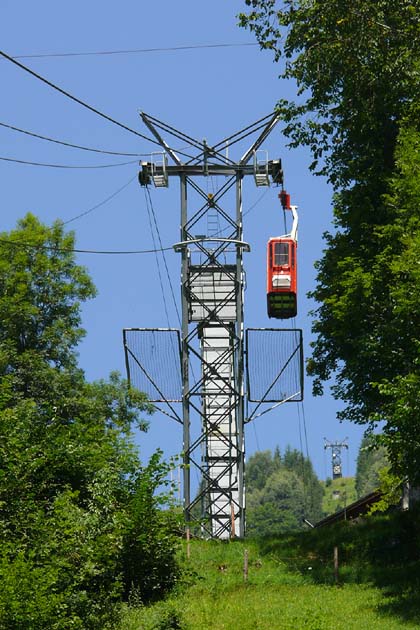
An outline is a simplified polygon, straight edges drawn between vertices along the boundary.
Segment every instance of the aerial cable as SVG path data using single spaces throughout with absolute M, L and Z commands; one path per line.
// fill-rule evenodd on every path
M 110 164 L 94 165 L 71 165 L 51 163 L 47 163 L 24 160 L 14 158 L 4 157 L 0 157 L 0 160 L 15 163 L 28 165 L 33 166 L 53 168 L 64 169 L 97 169 L 117 167 L 124 166 L 131 164 L 137 163 L 139 160 L 132 160 L 124 162 L 114 163 Z
M 230 141 L 229 146 L 232 146 L 238 142 L 242 141 L 243 140 L 247 137 L 266 127 L 267 123 L 265 122 L 255 127 L 246 133 L 242 133 L 242 135 L 238 135 L 234 140 Z
M 32 70 L 4 52 L 0 50 L 0 55 L 4 58 L 22 69 L 47 85 L 70 99 L 108 121 L 131 133 L 156 145 L 161 145 L 156 140 L 152 139 L 120 122 L 95 108 L 61 88 L 39 74 Z
M 181 327 L 181 318 L 176 300 L 175 298 L 174 291 L 168 267 L 164 250 L 162 243 L 159 229 L 156 216 L 153 205 L 152 199 L 149 188 L 145 187 L 149 200 L 150 207 L 153 218 L 158 239 L 160 247 L 160 251 L 162 251 L 162 256 L 167 276 L 171 294 L 177 315 L 178 321 Z
M 235 164 L 235 162 L 226 156 L 222 154 L 220 149 L 215 148 L 227 143 L 231 146 L 260 130 L 265 128 L 267 124 L 266 120 L 274 115 L 270 114 L 243 129 L 229 137 L 224 139 L 213 146 L 208 147 L 210 155 L 213 152 L 221 159 L 228 163 Z M 200 154 L 190 160 L 187 164 L 189 164 L 199 160 L 206 154 L 203 150 Z
M 242 43 L 229 43 L 209 44 L 187 45 L 182 46 L 162 47 L 137 49 L 117 50 L 103 51 L 81 52 L 55 53 L 13 55 L 12 59 L 39 58 L 49 58 L 91 56 L 104 56 L 111 55 L 134 54 L 142 53 L 165 52 L 181 51 L 186 50 L 209 49 L 241 47 L 254 47 L 260 45 L 255 42 L 246 42 Z
M 161 241 L 158 226 L 151 199 L 150 192 L 146 185 L 144 192 L 145 194 L 146 206 L 151 234 L 154 247 L 156 251 L 155 255 L 158 274 L 161 291 L 168 328 L 171 328 L 169 315 L 163 283 L 159 260 L 158 251 L 156 244 L 152 221 L 152 216 L 153 216 L 156 232 L 161 245 Z M 166 262 L 166 258 L 163 251 L 162 251 L 164 263 L 173 299 L 175 300 Z M 171 344 L 175 365 L 177 362 L 177 354 L 173 338 L 171 336 Z M 177 311 L 178 319 L 180 320 L 178 309 L 175 302 L 175 307 Z
M 306 514 L 307 506 L 307 477 L 305 469 L 304 455 L 303 451 L 302 432 L 302 426 L 301 417 L 298 406 L 298 418 L 299 440 L 300 445 L 301 465 L 301 472 L 303 484 L 304 494 L 304 509 Z
M 245 127 L 231 136 L 225 138 L 216 144 L 213 148 L 217 147 L 226 143 L 245 132 L 257 125 L 265 121 L 273 116 L 273 112 L 271 112 L 271 113 L 265 116 L 251 124 Z
M 204 148 L 203 143 L 195 139 L 181 131 L 164 122 L 157 119 L 150 114 L 146 114 L 147 118 L 151 120 L 157 127 L 171 134 L 184 141 L 187 141 L 190 145 L 200 149 Z
M 137 179 L 137 174 L 133 177 L 121 187 L 115 191 L 105 199 L 88 209 L 75 216 L 65 221 L 60 221 L 61 225 L 66 225 L 83 217 L 89 214 L 98 208 L 106 204 L 107 203 L 121 192 L 130 185 L 133 181 Z
M 183 141 L 189 142 L 189 144 L 195 148 L 200 150 L 200 152 L 197 156 L 191 157 L 187 164 L 197 161 L 208 152 L 210 155 L 214 154 L 225 161 L 234 164 L 234 162 L 225 156 L 219 151 L 214 150 L 214 148 L 204 142 L 199 141 L 176 129 L 168 124 L 160 121 L 147 113 L 147 117 L 154 122 L 157 127 L 166 132 Z
M 168 328 L 171 328 L 169 314 L 165 294 L 159 260 L 156 243 L 152 221 L 151 212 L 149 205 L 147 194 L 145 188 L 145 196 L 146 206 L 149 224 L 153 245 L 155 252 L 156 263 L 159 281 L 163 302 L 167 323 Z
M 52 138 L 45 136 L 26 130 L 22 129 L 6 123 L 0 122 L 0 126 L 7 128 L 14 131 L 57 144 L 66 146 L 77 149 L 82 150 L 104 154 L 113 155 L 138 157 L 147 156 L 151 153 L 131 153 L 112 151 L 83 146 Z
M 97 254 L 98 255 L 129 255 L 146 254 L 173 250 L 172 246 L 160 249 L 136 250 L 98 250 L 86 249 L 68 248 L 58 247 L 53 245 L 29 243 L 27 242 L 12 241 L 0 238 L 0 244 L 18 248 L 22 248 L 41 249 L 63 253 Z
M 303 402 L 300 402 L 299 405 L 301 406 L 303 421 L 304 433 L 306 449 L 306 455 L 309 460 L 309 450 L 308 443 L 307 430 L 306 421 L 305 410 Z
M 163 248 L 157 221 L 156 215 L 154 211 L 153 204 L 149 188 L 145 186 L 145 192 L 147 191 L 148 196 L 151 210 L 153 217 L 155 225 L 156 231 L 161 248 L 156 250 L 162 252 L 162 255 L 169 285 L 172 298 L 180 327 L 182 326 L 180 312 L 176 300 L 172 283 L 167 264 L 165 253 L 164 252 L 169 248 Z M 193 366 L 191 360 L 189 363 L 194 379 L 196 379 Z M 168 318 L 168 327 L 170 327 L 169 320 Z M 173 346 L 173 350 L 175 354 L 175 349 Z
M 258 452 L 259 450 L 260 452 L 260 447 L 257 433 L 256 424 L 257 423 L 253 422 L 252 423 L 254 430 L 255 439 Z

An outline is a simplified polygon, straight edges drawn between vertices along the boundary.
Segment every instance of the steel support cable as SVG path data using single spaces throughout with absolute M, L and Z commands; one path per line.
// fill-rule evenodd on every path
M 146 185 L 145 190 L 147 193 L 154 222 L 156 231 L 161 248 L 160 250 L 162 253 L 163 259 L 171 294 L 178 320 L 179 326 L 182 327 L 180 312 L 177 304 L 171 279 L 166 259 L 165 253 L 164 253 L 167 248 L 163 248 L 156 216 L 154 209 L 152 200 L 149 188 Z M 194 378 L 195 380 L 195 375 L 191 361 L 189 363 Z M 168 318 L 168 327 L 170 327 L 169 320 Z
M 265 121 L 273 116 L 274 112 L 271 112 L 271 113 L 263 117 L 251 124 L 245 127 L 231 135 L 218 142 L 213 148 L 217 147 L 228 142 L 236 137 L 258 125 L 264 121 Z
M 53 83 L 44 77 L 29 68 L 4 52 L 0 50 L 0 56 L 9 61 L 55 90 L 82 106 L 108 121 L 133 134 L 156 145 L 161 146 L 158 142 L 133 129 L 111 117 L 71 94 Z
M 168 311 L 162 277 L 160 267 L 159 259 L 157 251 L 156 242 L 153 228 L 152 219 L 152 215 L 147 195 L 145 190 L 145 196 L 146 206 L 151 236 L 155 253 L 156 263 L 162 296 L 166 317 L 168 328 L 171 328 L 170 324 L 170 320 Z
M 167 132 L 181 140 L 189 142 L 192 147 L 202 150 L 201 151 L 198 156 L 192 157 L 190 155 L 190 159 L 187 164 L 198 160 L 208 152 L 217 154 L 218 157 L 231 164 L 235 163 L 218 151 L 214 151 L 214 147 L 207 146 L 205 142 L 200 141 L 190 136 L 166 123 L 148 114 L 143 114 L 149 119 L 160 129 Z
M 141 157 L 151 155 L 148 153 L 132 153 L 112 151 L 83 146 L 84 145 L 79 145 L 60 140 L 46 136 L 27 130 L 2 122 L 0 122 L 0 126 L 38 139 L 81 150 L 98 153 L 110 155 L 115 155 L 133 157 Z
M 0 244 L 20 248 L 40 249 L 62 253 L 98 254 L 99 255 L 127 255 L 142 254 L 157 253 L 163 250 L 160 249 L 136 250 L 97 250 L 87 249 L 67 248 L 63 248 L 52 245 L 41 244 L 37 244 L 26 242 L 12 241 L 0 238 Z M 173 250 L 171 246 L 166 248 L 162 248 L 166 251 Z
M 204 148 L 204 144 L 181 131 L 158 119 L 149 114 L 143 113 L 146 117 L 154 122 L 155 126 L 163 130 L 168 132 L 177 137 L 181 140 L 186 141 L 193 146 L 200 149 Z
M 63 164 L 47 163 L 24 160 L 19 159 L 0 156 L 0 160 L 3 161 L 33 166 L 53 168 L 64 169 L 73 169 L 79 170 L 88 169 L 99 169 L 117 167 L 129 165 L 138 162 L 138 160 L 132 160 L 125 162 L 108 164 L 100 165 L 71 165 Z
M 305 509 L 304 515 L 307 516 L 307 510 L 306 512 L 307 504 L 307 477 L 305 469 L 304 456 L 303 452 L 302 431 L 301 414 L 300 416 L 299 405 L 298 408 L 298 419 L 299 441 L 300 445 L 301 463 L 301 471 L 303 484 L 304 496 L 304 511 Z
M 229 146 L 231 146 L 251 135 L 257 131 L 264 128 L 267 124 L 266 120 L 274 115 L 271 113 L 263 118 L 237 132 L 231 136 L 224 139 L 213 146 L 209 148 L 209 152 L 213 151 L 220 157 L 227 162 L 234 164 L 236 163 L 222 154 L 216 147 L 218 147 L 229 142 Z M 205 152 L 203 151 L 197 156 L 191 160 L 186 164 L 200 160 L 204 156 Z M 248 131 L 248 134 L 243 132 Z M 230 140 L 234 140 L 230 142 Z
M 188 50 L 225 48 L 242 47 L 254 47 L 260 45 L 256 42 L 246 42 L 242 43 L 230 43 L 208 44 L 202 44 L 178 46 L 137 49 L 116 50 L 104 51 L 71 52 L 63 53 L 46 53 L 32 54 L 14 55 L 12 59 L 39 58 L 57 58 L 89 56 L 103 56 L 127 54 L 152 53 L 155 52 L 168 52 Z
M 267 125 L 266 121 L 258 126 L 244 134 L 238 137 L 229 144 L 229 146 L 231 146 L 241 141 L 247 137 L 253 134 L 261 129 L 264 129 Z
M 298 413 L 299 435 L 301 452 L 303 457 L 302 430 L 302 423 L 303 425 L 305 443 L 306 457 L 309 463 L 310 460 L 307 435 L 306 420 L 303 401 L 299 401 L 297 408 Z M 307 486 L 306 472 L 304 472 L 303 481 L 304 483 L 304 487 Z M 311 503 L 313 503 L 313 493 L 311 487 L 310 491 L 310 495 Z M 300 374 L 297 374 L 298 368 L 299 367 L 295 366 L 295 372 L 296 376 L 300 378 Z M 292 321 L 296 329 L 296 321 L 294 317 Z M 305 469 L 303 466 L 303 472 Z
M 176 300 L 173 287 L 172 281 L 170 276 L 169 269 L 167 264 L 166 257 L 162 243 L 159 229 L 156 216 L 153 205 L 152 199 L 149 188 L 146 185 L 145 189 L 148 197 L 150 207 L 154 222 L 155 228 L 159 243 L 162 252 L 162 256 L 166 272 L 171 295 L 177 316 L 179 325 L 181 328 L 181 318 L 178 306 Z
M 136 178 L 137 180 L 137 175 L 133 176 L 130 180 L 116 190 L 107 197 L 98 203 L 88 209 L 65 221 L 60 219 L 58 220 L 60 224 L 64 226 L 85 216 L 86 216 L 98 208 L 106 204 L 115 197 L 132 183 Z M 51 231 L 55 229 L 54 225 L 47 229 Z
M 137 179 L 137 174 L 122 186 L 115 191 L 105 199 L 90 208 L 71 218 L 65 221 L 59 222 L 63 225 L 66 225 L 83 217 L 86 216 L 98 208 L 104 205 L 108 202 L 115 197 L 126 188 L 135 180 Z
M 181 326 L 181 321 L 173 290 L 171 281 L 162 244 L 159 230 L 149 190 L 147 186 L 145 188 L 145 194 L 146 204 L 150 228 L 153 244 L 156 251 L 155 255 L 159 279 L 168 328 L 171 328 L 170 321 L 162 278 L 159 261 L 158 251 L 156 245 L 153 229 L 152 220 L 152 215 L 153 217 L 157 236 L 161 247 L 161 251 L 163 256 L 164 264 L 167 275 L 171 293 L 173 298 L 179 323 Z M 177 364 L 176 349 L 172 340 L 172 348 L 175 364 Z

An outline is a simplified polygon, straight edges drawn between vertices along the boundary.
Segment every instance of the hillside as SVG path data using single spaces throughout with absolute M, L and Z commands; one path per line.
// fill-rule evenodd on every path
M 325 482 L 321 482 L 323 486 L 324 490 L 322 505 L 324 515 L 328 515 L 342 509 L 356 500 L 355 477 L 343 477 L 338 479 L 332 480 L 330 479 Z
M 186 560 L 183 548 L 184 577 L 170 598 L 151 607 L 126 608 L 120 630 L 205 630 L 213 628 L 220 630 L 358 630 L 395 630 L 420 627 L 420 605 L 417 593 L 420 582 L 419 540 L 420 520 L 419 515 L 396 514 L 388 517 L 371 518 L 358 525 L 342 523 L 334 527 L 294 534 L 264 541 L 226 542 L 192 541 L 190 560 Z M 333 549 L 336 544 L 339 549 L 339 578 L 335 584 L 333 562 Z M 244 565 L 245 549 L 249 555 L 249 578 L 244 581 Z

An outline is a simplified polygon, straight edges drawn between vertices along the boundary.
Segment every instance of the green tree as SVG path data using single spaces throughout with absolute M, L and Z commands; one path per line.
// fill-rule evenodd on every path
M 247 531 L 250 536 L 276 536 L 287 531 L 301 529 L 304 516 L 305 492 L 303 482 L 294 472 L 283 469 L 275 472 L 269 477 L 263 489 L 255 496 L 250 495 L 247 525 Z
M 80 325 L 80 304 L 96 293 L 86 271 L 74 262 L 74 236 L 64 233 L 59 222 L 49 229 L 29 215 L 18 223 L 17 229 L 0 237 L 0 437 L 0 628 L 6 630 L 63 630 L 71 627 L 85 630 L 109 627 L 117 612 L 116 604 L 133 589 L 143 601 L 155 598 L 157 593 L 166 591 L 176 578 L 174 555 L 175 539 L 155 492 L 164 481 L 167 470 L 157 454 L 145 468 L 141 466 L 131 437 L 131 427 L 147 428 L 140 415 L 152 411 L 143 394 L 133 390 L 114 372 L 108 381 L 88 383 L 77 365 L 76 345 L 84 333 Z
M 360 446 L 357 461 L 355 485 L 358 498 L 362 497 L 375 490 L 380 487 L 380 473 L 389 466 L 386 450 L 384 447 L 375 443 L 374 436 L 368 435 L 363 438 Z
M 246 467 L 246 483 L 248 488 L 253 490 L 257 489 L 261 489 L 264 487 L 268 477 L 281 467 L 281 463 L 280 453 L 275 460 L 272 453 L 269 449 L 264 451 L 258 451 L 250 457 Z
M 303 1 L 245 0 L 251 11 L 240 17 L 241 23 L 255 32 L 262 47 L 272 49 L 277 60 L 283 62 L 282 77 L 297 82 L 298 102 L 280 101 L 279 106 L 292 146 L 307 145 L 313 153 L 312 169 L 327 176 L 334 189 L 334 230 L 325 234 L 326 250 L 317 265 L 317 285 L 311 295 L 319 305 L 314 314 L 313 330 L 316 335 L 307 371 L 315 377 L 314 392 L 321 395 L 324 382 L 333 378 L 333 394 L 347 404 L 339 416 L 375 427 L 378 422 L 384 423 L 383 440 L 395 472 L 419 479 L 418 405 L 418 305 L 419 199 L 418 147 L 419 143 L 418 107 L 419 97 L 419 1 L 357 0 L 350 5 L 342 0 Z
M 318 478 L 313 468 L 311 460 L 303 455 L 300 451 L 287 447 L 282 460 L 285 468 L 292 471 L 301 478 L 305 488 L 304 505 L 305 513 L 305 517 L 312 522 L 317 522 L 322 516 L 323 487 Z
M 249 535 L 265 536 L 274 535 L 290 530 L 303 528 L 304 517 L 314 523 L 322 517 L 322 503 L 323 489 L 313 470 L 311 462 L 298 451 L 287 447 L 282 457 L 277 446 L 273 455 L 271 451 L 256 452 L 250 458 L 246 468 L 247 508 L 247 531 Z

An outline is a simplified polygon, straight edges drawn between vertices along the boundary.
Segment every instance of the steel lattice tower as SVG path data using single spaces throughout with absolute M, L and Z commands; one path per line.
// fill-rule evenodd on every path
M 242 204 L 243 177 L 253 175 L 257 185 L 269 185 L 271 181 L 282 183 L 281 161 L 258 160 L 258 150 L 279 119 L 276 114 L 256 129 L 263 129 L 255 141 L 237 163 L 221 152 L 224 142 L 209 148 L 206 143 L 194 140 L 194 146 L 199 149 L 198 155 L 184 163 L 162 138 L 158 129 L 171 133 L 177 131 L 143 112 L 143 121 L 161 145 L 164 152 L 160 157 L 142 163 L 138 181 L 145 187 L 153 182 L 156 187 L 167 186 L 170 177 L 178 177 L 180 185 L 180 241 L 173 246 L 181 256 L 181 283 L 182 327 L 180 341 L 182 414 L 178 415 L 170 405 L 171 413 L 183 426 L 183 496 L 186 522 L 199 521 L 202 535 L 218 538 L 243 537 L 245 528 L 244 474 L 244 429 L 245 421 L 244 376 L 244 339 L 243 306 L 244 282 L 243 254 L 250 247 L 243 239 Z M 152 400 L 168 402 L 178 400 L 176 396 L 170 398 L 157 383 L 162 374 L 153 376 L 153 365 L 145 366 L 140 349 L 134 347 L 134 336 L 138 331 L 153 335 L 152 329 L 127 329 L 124 334 L 128 374 L 140 369 L 157 392 Z M 223 176 L 223 184 L 210 195 L 196 181 L 211 176 Z M 191 471 L 194 467 L 198 470 L 202 480 L 198 493 L 191 498 Z M 196 234 L 197 227 L 210 213 L 213 227 L 210 234 Z M 204 514 L 200 514 L 199 506 L 204 506 Z M 215 229 L 215 223 L 223 228 Z

